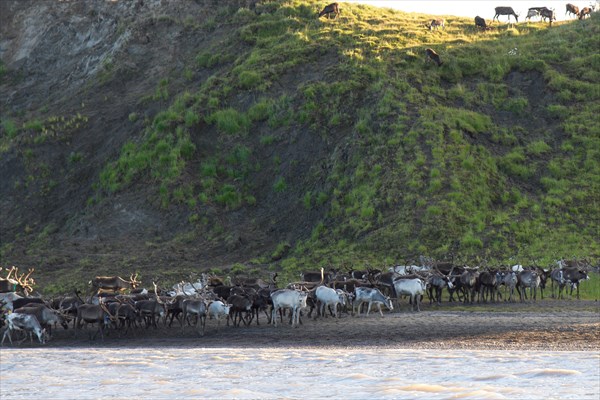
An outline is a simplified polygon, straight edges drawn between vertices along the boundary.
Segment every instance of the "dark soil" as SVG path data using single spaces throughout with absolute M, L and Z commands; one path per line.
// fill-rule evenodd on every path
M 304 317 L 298 329 L 285 324 L 276 326 L 268 325 L 263 314 L 260 318 L 260 325 L 235 327 L 227 326 L 223 320 L 218 328 L 215 320 L 207 320 L 205 335 L 200 337 L 192 327 L 185 327 L 183 332 L 176 321 L 173 327 L 139 328 L 125 335 L 113 330 L 103 339 L 90 340 L 88 336 L 94 333 L 94 329 L 79 331 L 76 338 L 73 330 L 56 330 L 52 339 L 44 346 L 57 347 L 181 346 L 198 347 L 347 347 L 422 348 L 510 349 L 571 351 L 600 350 L 600 305 L 594 301 L 557 301 L 548 300 L 535 303 L 486 305 L 486 310 L 468 310 L 469 307 L 444 305 L 436 309 L 424 305 L 422 312 L 408 312 L 406 304 L 402 303 L 400 312 L 385 312 L 383 318 L 377 313 L 355 317 L 345 314 L 337 320 L 333 317 L 313 319 Z

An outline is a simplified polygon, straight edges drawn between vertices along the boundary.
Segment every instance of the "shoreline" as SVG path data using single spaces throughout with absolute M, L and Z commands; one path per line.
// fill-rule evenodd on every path
M 446 306 L 427 306 L 419 313 L 406 311 L 404 305 L 400 312 L 385 313 L 383 318 L 376 312 L 368 316 L 352 316 L 345 314 L 339 319 L 331 317 L 314 319 L 303 316 L 303 323 L 295 329 L 284 323 L 277 326 L 268 325 L 265 315 L 261 313 L 259 326 L 254 321 L 250 326 L 228 327 L 223 320 L 218 328 L 215 320 L 207 320 L 204 337 L 199 336 L 193 327 L 186 326 L 183 331 L 176 320 L 171 328 L 160 325 L 156 328 L 138 328 L 120 337 L 118 331 L 110 331 L 103 341 L 99 336 L 91 342 L 88 335 L 94 333 L 97 329 L 79 330 L 76 338 L 72 327 L 65 331 L 61 326 L 53 331 L 53 337 L 45 344 L 24 342 L 20 345 L 5 342 L 3 348 L 114 348 L 131 347 L 227 348 L 358 348 L 399 349 L 531 350 L 548 351 L 600 351 L 600 306 L 598 302 L 570 301 L 559 304 L 555 301 L 542 301 L 534 304 L 500 304 L 494 307 L 495 311 L 467 310 L 456 310 Z M 526 309 L 521 311 L 518 306 L 522 306 Z

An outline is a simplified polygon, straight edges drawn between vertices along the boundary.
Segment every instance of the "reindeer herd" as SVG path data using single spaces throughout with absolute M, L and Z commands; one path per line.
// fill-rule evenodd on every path
M 553 269 L 544 269 L 537 266 L 525 267 L 518 265 L 502 268 L 472 268 L 448 262 L 429 262 L 418 265 L 397 266 L 382 270 L 351 271 L 344 273 L 337 271 L 310 271 L 301 274 L 300 280 L 278 289 L 275 273 L 269 282 L 254 278 L 231 280 L 205 274 L 196 282 L 181 282 L 169 288 L 159 288 L 155 282 L 152 289 L 140 288 L 141 283 L 133 273 L 128 280 L 118 277 L 96 277 L 89 283 L 90 291 L 86 294 L 80 292 L 48 300 L 30 295 L 34 281 L 30 276 L 33 270 L 19 276 L 14 266 L 5 278 L 0 278 L 2 315 L 1 324 L 3 330 L 2 345 L 7 337 L 12 345 L 12 336 L 17 331 L 24 333 L 22 341 L 35 336 L 42 345 L 51 336 L 53 327 L 60 325 L 66 329 L 72 325 L 74 338 L 78 337 L 84 329 L 91 341 L 112 331 L 120 336 L 134 334 L 137 329 L 157 329 L 159 325 L 171 328 L 176 321 L 182 334 L 191 329 L 199 336 L 204 336 L 207 319 L 215 320 L 216 330 L 220 329 L 221 321 L 236 328 L 260 322 L 261 313 L 273 327 L 284 322 L 284 317 L 294 328 L 302 324 L 302 316 L 309 318 L 340 317 L 342 313 L 359 317 L 365 305 L 367 317 L 374 307 L 384 317 L 382 307 L 390 311 L 403 308 L 401 299 L 407 297 L 408 310 L 418 312 L 423 298 L 427 296 L 430 304 L 442 304 L 444 290 L 449 302 L 477 303 L 514 302 L 518 299 L 522 302 L 544 298 L 544 290 L 550 286 L 552 298 L 579 297 L 579 285 L 589 278 L 590 264 L 584 261 L 560 260 Z
M 530 7 L 525 19 L 530 20 L 535 17 L 539 17 L 544 23 L 547 19 L 551 27 L 552 22 L 556 20 L 555 10 L 547 7 Z M 596 4 L 592 3 L 587 7 L 581 9 L 573 4 L 567 3 L 565 15 L 574 16 L 581 20 L 589 17 L 591 13 L 595 11 Z M 491 22 L 498 21 L 500 16 L 507 16 L 509 24 L 512 16 L 517 24 L 518 22 L 519 14 L 515 12 L 512 7 L 499 6 L 494 9 L 495 13 Z M 333 16 L 334 20 L 342 13 L 338 3 L 330 3 L 317 13 L 318 18 L 325 16 L 329 19 Z M 425 61 L 435 63 L 439 68 L 443 63 L 439 55 L 432 47 L 425 50 Z M 430 30 L 437 30 L 440 28 L 445 29 L 445 20 L 442 18 L 435 18 L 424 25 Z M 477 16 L 474 19 L 475 29 L 484 31 L 492 29 L 491 24 L 488 24 L 484 18 Z

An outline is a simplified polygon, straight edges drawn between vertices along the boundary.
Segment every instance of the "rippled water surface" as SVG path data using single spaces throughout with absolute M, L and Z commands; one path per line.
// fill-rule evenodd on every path
M 31 348 L 25 349 L 5 348 L 0 351 L 0 399 L 30 399 L 169 398 L 335 398 L 354 399 L 407 398 L 440 399 L 465 398 L 513 399 L 517 398 L 600 399 L 600 352 L 527 352 L 439 350 L 341 349 L 277 349 L 167 348 L 115 348 L 107 349 Z

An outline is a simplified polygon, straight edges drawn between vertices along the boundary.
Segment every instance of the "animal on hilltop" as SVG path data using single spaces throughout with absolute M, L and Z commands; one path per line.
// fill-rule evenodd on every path
M 546 7 L 531 7 L 533 8 L 529 8 L 528 11 L 527 15 L 525 18 L 525 20 L 529 20 L 534 17 L 541 17 L 540 10 Z
M 335 20 L 338 16 L 340 12 L 338 3 L 331 3 L 323 8 L 323 10 L 318 13 L 318 18 L 323 17 L 321 16 L 326 15 L 329 20 L 331 18 L 331 14 L 334 14 L 334 18 Z
M 550 26 L 552 25 L 552 21 L 555 20 L 556 20 L 556 18 L 554 10 L 543 8 L 540 12 L 543 21 L 544 19 L 544 22 L 547 18 L 549 21 Z
M 567 15 L 568 13 L 569 16 L 574 15 L 579 18 L 579 14 L 580 12 L 578 7 L 570 3 L 569 3 L 567 4 L 566 5 L 566 10 L 565 15 Z
M 510 16 L 512 15 L 515 19 L 515 20 L 518 24 L 518 14 L 516 14 L 512 7 L 496 7 L 495 10 L 495 14 L 492 21 L 497 19 L 499 23 L 499 19 L 498 19 L 500 15 L 507 15 L 510 23 Z
M 480 28 L 483 30 L 489 30 L 490 28 L 488 27 L 486 22 L 485 19 L 481 18 L 480 16 L 476 16 L 474 19 L 476 28 Z
M 432 19 L 429 24 L 428 26 L 427 24 L 428 29 L 431 30 L 435 29 L 436 30 L 440 27 L 445 30 L 445 20 L 441 18 L 436 18 L 438 19 Z
M 579 19 L 582 20 L 590 16 L 594 9 L 594 7 L 585 7 L 580 11 L 579 15 Z

